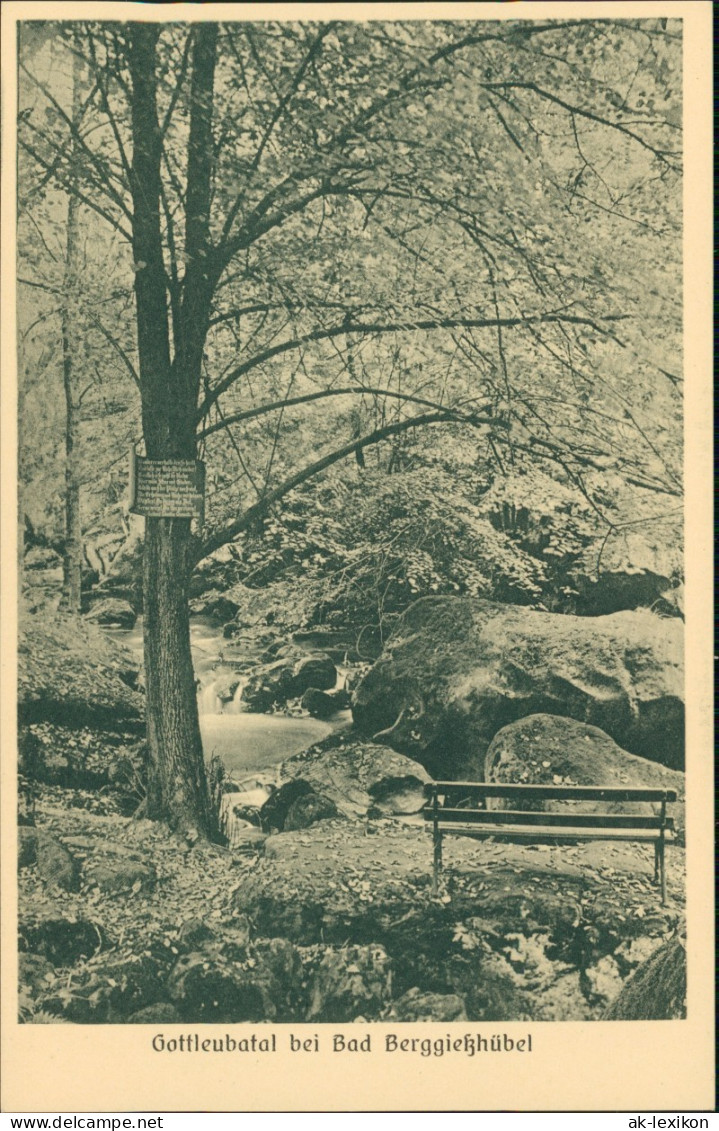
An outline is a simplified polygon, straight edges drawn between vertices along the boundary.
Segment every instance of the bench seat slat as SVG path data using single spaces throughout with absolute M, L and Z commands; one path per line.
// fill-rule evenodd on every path
M 491 826 L 482 827 L 475 824 L 457 824 L 444 831 L 457 835 L 462 835 L 482 839 L 494 837 L 505 839 L 575 839 L 583 841 L 594 840 L 621 840 L 652 843 L 659 841 L 661 837 L 661 830 L 637 830 L 609 828 L 590 830 L 584 828 L 568 826 L 563 828 L 548 826 L 535 826 L 511 825 L 495 827 Z M 672 843 L 673 837 L 671 830 L 665 830 L 663 839 L 668 843 Z
M 677 800 L 677 790 L 636 787 L 571 786 L 465 782 L 453 781 L 430 782 L 427 788 L 430 796 L 462 793 L 470 797 L 483 798 L 487 797 L 537 799 L 600 800 L 673 802 Z
M 671 828 L 674 823 L 673 818 L 665 818 L 663 823 L 660 815 L 559 812 L 546 812 L 515 810 L 494 810 L 451 808 L 439 808 L 435 811 L 439 825 L 461 823 L 483 825 L 505 825 L 509 824 L 536 825 L 565 827 L 569 825 L 577 828 L 646 829 Z M 425 808 L 423 812 L 426 820 L 434 821 L 435 812 L 433 808 Z

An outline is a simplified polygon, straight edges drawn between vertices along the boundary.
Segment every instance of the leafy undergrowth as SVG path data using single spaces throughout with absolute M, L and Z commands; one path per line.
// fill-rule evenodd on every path
M 57 787 L 44 787 L 36 808 L 38 826 L 69 846 L 75 858 L 82 862 L 87 858 L 102 859 L 112 855 L 107 845 L 120 846 L 150 858 L 157 880 L 150 888 L 144 883 L 128 893 L 107 892 L 91 881 L 83 882 L 78 892 L 58 891 L 47 887 L 34 870 L 21 873 L 22 906 L 36 918 L 62 913 L 67 916 L 90 915 L 104 923 L 118 953 L 143 953 L 143 940 L 159 938 L 171 948 L 173 934 L 183 921 L 195 915 L 219 920 L 227 909 L 232 886 L 237 883 L 237 868 L 240 858 L 219 847 L 201 844 L 191 849 L 183 838 L 174 837 L 164 824 L 143 819 L 128 818 L 113 810 L 114 802 L 111 797 L 103 799 L 86 791 L 70 791 Z
M 682 923 L 683 859 L 680 849 L 669 853 L 669 905 L 662 909 L 646 846 L 597 844 L 530 847 L 447 838 L 443 882 L 437 897 L 431 891 L 431 842 L 420 822 L 386 819 L 374 821 L 325 820 L 303 831 L 248 838 L 244 850 L 232 851 L 205 844 L 189 845 L 160 824 L 82 806 L 82 792 L 43 787 L 37 802 L 37 829 L 22 831 L 20 885 L 20 1016 L 30 1022 L 343 1021 L 381 1019 L 559 1020 L 599 1018 L 630 977 Z

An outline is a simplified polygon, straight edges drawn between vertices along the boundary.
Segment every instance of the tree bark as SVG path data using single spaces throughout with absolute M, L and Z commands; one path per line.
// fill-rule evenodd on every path
M 148 793 L 148 815 L 167 818 L 173 827 L 206 836 L 212 835 L 215 823 L 211 808 L 205 772 L 190 644 L 188 605 L 190 519 L 147 518 L 143 562 L 144 628 L 147 733 L 152 770 Z
M 212 837 L 215 827 L 204 764 L 190 642 L 188 595 L 190 569 L 191 519 L 147 517 L 143 561 L 144 632 L 147 734 L 150 760 L 148 815 L 167 819 L 172 828 L 194 835 Z M 131 187 L 133 199 L 133 243 L 143 429 L 147 457 L 156 460 L 196 458 L 195 422 L 201 353 L 186 347 L 197 367 L 197 377 L 189 370 L 187 357 L 170 359 L 170 334 L 160 220 L 160 166 L 162 141 L 158 120 L 156 89 L 156 50 L 160 26 L 137 23 L 130 32 L 129 52 L 132 81 L 132 116 L 133 154 Z M 192 304 L 188 316 L 198 318 L 197 306 Z M 186 331 L 178 336 L 184 343 L 189 339 Z

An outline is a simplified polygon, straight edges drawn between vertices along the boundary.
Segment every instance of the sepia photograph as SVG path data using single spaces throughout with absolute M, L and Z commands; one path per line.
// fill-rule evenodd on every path
M 434 18 L 333 18 L 333 6 L 288 5 L 274 18 L 225 4 L 227 14 L 155 18 L 152 5 L 98 5 L 16 19 L 15 320 L 17 369 L 17 643 L 17 770 L 17 1025 L 130 1027 L 157 1062 L 204 1049 L 261 1065 L 283 1045 L 296 1054 L 384 1052 L 394 1072 L 412 1061 L 526 1060 L 537 1046 L 537 1022 L 669 1022 L 687 1019 L 686 847 L 693 823 L 685 786 L 685 570 L 684 20 L 575 3 L 544 19 L 539 5 L 502 6 L 502 18 L 471 18 L 439 4 Z

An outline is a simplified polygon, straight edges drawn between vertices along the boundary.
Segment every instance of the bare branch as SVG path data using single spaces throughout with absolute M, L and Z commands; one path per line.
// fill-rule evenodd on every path
M 408 331 L 421 331 L 462 327 L 495 328 L 499 325 L 510 328 L 534 324 L 565 323 L 586 326 L 605 337 L 611 333 L 590 318 L 568 315 L 546 314 L 533 316 L 509 318 L 456 318 L 405 320 L 394 322 L 356 323 L 349 321 L 338 326 L 312 331 L 291 340 L 282 342 L 266 349 L 235 368 L 206 395 L 197 412 L 197 422 L 201 421 L 211 406 L 224 392 L 242 376 L 260 364 L 280 355 L 294 350 L 310 342 L 325 340 L 344 334 L 378 334 Z M 623 320 L 626 315 L 611 315 L 603 318 L 606 323 Z
M 88 40 L 92 60 L 95 68 L 97 89 L 99 90 L 106 116 L 110 124 L 123 168 L 129 185 L 131 173 L 130 163 L 123 144 L 116 119 L 110 108 L 107 90 L 100 81 L 99 74 L 99 67 L 97 63 L 94 44 L 91 35 Z
M 233 424 L 258 417 L 265 414 L 297 405 L 331 397 L 366 394 L 386 397 L 445 411 L 458 411 L 460 406 L 444 406 L 434 401 L 416 396 L 387 389 L 358 385 L 339 388 L 332 388 L 267 403 L 232 415 L 201 430 L 198 434 L 198 439 L 202 439 Z M 478 405 L 473 411 L 473 416 L 491 407 L 487 405 Z
M 287 90 L 275 110 L 260 141 L 248 171 L 248 184 L 259 165 L 262 155 L 279 120 L 286 111 L 290 100 L 295 93 L 310 64 L 318 52 L 324 39 L 335 26 L 334 21 L 322 26 L 297 70 Z M 229 236 L 245 195 L 247 186 L 245 190 L 238 194 L 226 217 L 222 232 L 220 243 L 226 242 Z
M 127 353 L 121 345 L 89 308 L 86 308 L 86 313 L 96 327 L 102 334 L 110 344 L 123 362 L 136 386 L 140 388 L 140 381 L 139 376 Z
M 132 236 L 128 229 L 124 228 L 121 222 L 89 196 L 81 191 L 75 186 L 71 189 L 68 184 L 59 174 L 56 168 L 44 159 L 26 140 L 18 137 L 18 144 L 44 169 L 53 177 L 63 190 L 72 192 L 85 204 L 103 218 L 120 234 L 130 243 L 132 243 Z
M 131 220 L 131 212 L 120 193 L 109 183 L 107 166 L 100 158 L 87 144 L 78 126 L 66 112 L 46 85 L 33 75 L 27 67 L 22 62 L 18 65 L 26 75 L 42 92 L 60 116 L 67 126 L 75 143 L 96 169 L 101 183 L 113 201 L 123 212 L 127 218 Z M 128 168 L 125 158 L 126 169 Z M 124 151 L 121 149 L 124 158 Z
M 486 90 L 524 89 L 532 92 L 544 99 L 558 105 L 571 114 L 575 114 L 597 123 L 616 130 L 630 138 L 646 149 L 665 164 L 673 168 L 667 157 L 667 152 L 656 148 L 639 135 L 621 123 L 604 117 L 582 107 L 567 102 L 563 99 L 531 82 L 513 80 L 498 82 L 489 82 L 481 84 Z M 670 152 L 669 156 L 679 156 Z
M 176 104 L 186 76 L 195 27 L 191 27 L 186 38 L 181 61 L 177 76 L 177 80 L 160 127 L 161 136 L 164 138 L 169 127 Z

